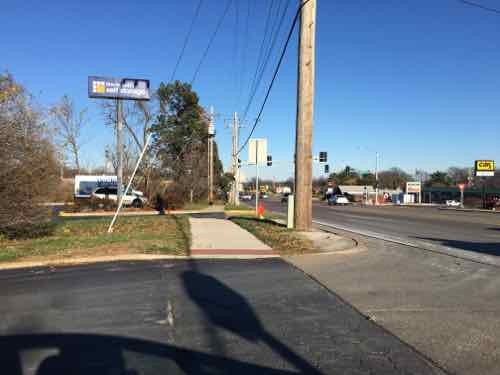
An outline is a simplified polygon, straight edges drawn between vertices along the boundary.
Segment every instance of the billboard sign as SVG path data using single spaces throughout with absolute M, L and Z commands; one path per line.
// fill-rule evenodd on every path
M 267 163 L 267 155 L 268 157 L 267 148 L 267 139 L 263 138 L 257 139 L 258 138 L 253 138 L 249 140 L 249 153 L 248 164 L 256 164 Z
M 481 177 L 483 177 L 494 176 L 495 172 L 495 162 L 492 160 L 476 160 L 475 163 L 475 175 Z
M 412 193 L 417 193 L 417 194 L 421 193 L 421 182 L 419 181 L 408 181 L 406 184 L 406 192 L 407 194 Z
M 88 97 L 93 98 L 120 99 L 133 100 L 150 100 L 150 81 L 145 79 L 123 78 L 102 77 L 94 76 L 88 76 Z

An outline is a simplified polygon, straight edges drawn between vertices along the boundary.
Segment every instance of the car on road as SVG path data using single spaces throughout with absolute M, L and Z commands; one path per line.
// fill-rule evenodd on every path
M 240 193 L 240 199 L 244 201 L 248 201 L 252 200 L 252 194 L 248 193 Z
M 328 198 L 328 205 L 346 205 L 350 203 L 348 199 L 348 198 L 343 195 L 330 195 Z
M 260 196 L 261 199 L 268 199 L 269 197 L 270 196 L 266 193 L 261 193 Z
M 144 197 L 142 192 L 132 189 L 129 193 L 123 197 L 123 205 L 128 206 L 139 208 L 144 206 L 147 202 L 147 198 Z M 116 187 L 102 187 L 97 189 L 92 193 L 92 197 L 98 199 L 108 199 L 112 201 L 117 202 L 118 200 Z
M 447 205 L 445 206 L 452 207 L 460 207 L 461 205 L 461 203 L 456 200 L 446 200 L 445 204 Z

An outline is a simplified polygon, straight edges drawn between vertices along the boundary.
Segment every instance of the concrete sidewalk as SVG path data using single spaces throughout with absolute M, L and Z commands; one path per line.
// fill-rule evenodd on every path
M 263 257 L 278 256 L 271 248 L 263 243 L 241 227 L 226 219 L 212 218 L 197 218 L 189 217 L 192 239 L 191 250 L 191 255 L 254 255 L 257 257 Z

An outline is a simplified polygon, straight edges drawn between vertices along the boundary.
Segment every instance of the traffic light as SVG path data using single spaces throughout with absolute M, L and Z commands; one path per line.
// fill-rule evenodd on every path
M 267 157 L 267 166 L 272 166 L 272 157 L 273 156 L 269 155 Z
M 329 166 L 330 165 L 326 164 L 324 166 L 324 172 L 325 174 L 329 174 Z
M 241 166 L 241 159 L 238 158 L 237 163 L 238 161 L 238 168 L 242 167 Z
M 320 152 L 319 155 L 319 161 L 320 163 L 324 163 L 327 162 L 327 152 Z

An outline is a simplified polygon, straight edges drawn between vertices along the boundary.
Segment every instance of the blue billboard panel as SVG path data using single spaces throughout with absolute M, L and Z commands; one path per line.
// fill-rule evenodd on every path
M 133 100 L 150 100 L 150 80 L 129 78 L 116 78 L 108 77 L 88 76 L 88 97 L 93 98 L 120 99 Z

